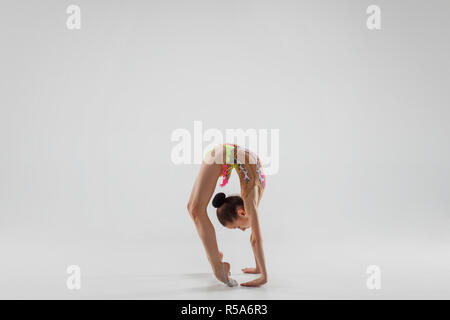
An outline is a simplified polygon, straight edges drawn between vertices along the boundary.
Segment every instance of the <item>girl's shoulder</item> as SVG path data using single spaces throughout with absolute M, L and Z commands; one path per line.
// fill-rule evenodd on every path
M 263 190 L 259 185 L 255 184 L 248 188 L 241 188 L 241 196 L 244 202 L 245 203 L 249 204 L 253 204 L 256 208 L 258 207 L 261 199 L 262 198 Z

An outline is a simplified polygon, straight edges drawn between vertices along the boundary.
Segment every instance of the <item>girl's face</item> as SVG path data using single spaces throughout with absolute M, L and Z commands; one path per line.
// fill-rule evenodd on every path
M 244 209 L 241 208 L 237 210 L 237 215 L 238 217 L 231 223 L 227 224 L 227 226 L 225 227 L 232 229 L 239 229 L 243 231 L 244 231 L 249 228 L 250 228 L 250 222 L 247 214 L 246 214 Z

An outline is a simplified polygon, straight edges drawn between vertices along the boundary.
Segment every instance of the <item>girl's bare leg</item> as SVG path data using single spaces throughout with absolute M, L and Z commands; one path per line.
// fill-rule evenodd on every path
M 188 204 L 188 211 L 194 222 L 199 235 L 205 248 L 208 260 L 211 264 L 215 277 L 224 283 L 228 282 L 228 274 L 230 267 L 226 262 L 225 269 L 225 273 L 224 275 L 220 254 L 218 249 L 216 237 L 214 228 L 207 214 L 207 207 L 215 189 L 218 179 L 221 174 L 222 168 L 221 164 L 211 163 L 208 158 L 204 160 L 202 164 L 200 170 L 193 187 Z

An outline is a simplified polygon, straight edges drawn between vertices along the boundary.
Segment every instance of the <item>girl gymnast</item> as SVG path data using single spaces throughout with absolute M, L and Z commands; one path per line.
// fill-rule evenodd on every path
M 222 187 L 227 184 L 233 168 L 237 171 L 240 180 L 241 196 L 226 196 L 222 192 L 215 195 L 212 204 L 216 209 L 217 217 L 221 224 L 230 229 L 239 229 L 243 231 L 251 227 L 251 235 L 250 240 L 255 260 L 255 267 L 241 269 L 245 273 L 262 274 L 259 278 L 241 284 L 242 286 L 253 287 L 264 285 L 268 280 L 264 257 L 261 232 L 258 220 L 258 207 L 266 184 L 266 180 L 260 160 L 255 154 L 248 150 L 235 144 L 226 143 L 218 146 L 207 152 L 201 165 L 200 171 L 195 181 L 187 207 L 189 213 L 195 224 L 197 231 L 205 249 L 215 277 L 229 286 L 234 286 L 238 283 L 229 277 L 230 264 L 222 261 L 223 255 L 218 249 L 214 228 L 207 214 L 207 206 L 214 192 L 218 179 L 222 176 Z

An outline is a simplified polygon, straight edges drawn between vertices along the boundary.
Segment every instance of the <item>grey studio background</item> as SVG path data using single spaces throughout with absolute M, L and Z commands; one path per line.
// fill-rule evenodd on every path
M 39 1 L 0 1 L 0 298 L 125 299 L 345 299 L 450 298 L 450 229 L 449 74 L 450 5 L 449 1 L 247 1 Z M 277 174 L 269 176 L 260 211 L 269 281 L 263 288 L 228 288 L 214 278 L 186 206 L 199 165 L 175 165 L 170 158 L 172 148 L 171 133 L 178 128 L 192 129 L 197 119 L 207 128 L 280 129 L 280 166 Z M 210 205 L 209 214 L 216 229 L 219 246 L 239 283 L 253 277 L 241 274 L 240 268 L 254 266 L 249 240 L 250 233 L 221 228 Z M 68 30 L 66 8 L 73 3 L 81 8 L 81 30 Z M 366 8 L 373 3 L 381 8 L 381 30 L 368 30 Z M 69 290 L 66 285 L 68 265 L 81 267 L 81 290 Z M 379 265 L 381 272 L 381 290 L 369 290 L 366 284 L 369 265 Z M 235 173 L 225 193 L 240 192 Z

